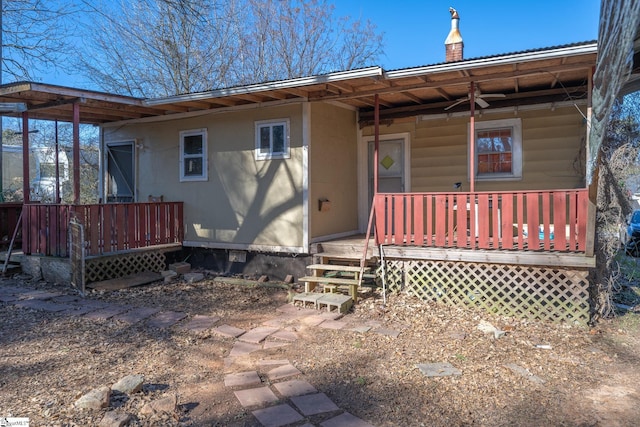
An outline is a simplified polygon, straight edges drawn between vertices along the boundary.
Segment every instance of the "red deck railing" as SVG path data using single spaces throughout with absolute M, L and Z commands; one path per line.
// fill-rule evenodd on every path
M 22 203 L 0 203 L 0 250 L 4 250 L 8 248 L 11 239 L 14 233 L 22 208 Z M 21 239 L 20 234 L 14 245 L 14 248 L 20 248 Z
M 99 255 L 132 249 L 174 243 L 181 243 L 183 239 L 183 202 L 146 202 L 144 203 L 119 203 L 80 205 L 34 204 L 25 205 L 23 217 L 23 253 L 28 254 L 38 254 L 52 256 L 68 256 L 68 223 L 74 217 L 84 226 L 84 232 L 86 255 Z
M 584 252 L 586 245 L 588 189 L 573 190 L 527 191 L 514 192 L 440 193 L 405 193 L 397 194 L 381 193 L 376 195 L 374 200 L 376 235 L 376 244 L 408 245 L 451 248 L 560 251 L 565 252 Z

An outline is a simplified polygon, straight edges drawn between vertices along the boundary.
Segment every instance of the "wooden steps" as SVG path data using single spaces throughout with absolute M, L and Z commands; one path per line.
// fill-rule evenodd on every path
M 312 272 L 312 275 L 301 277 L 299 281 L 305 283 L 305 293 L 313 293 L 316 289 L 317 285 L 322 285 L 323 293 L 336 293 L 340 287 L 346 287 L 348 295 L 352 298 L 353 302 L 357 302 L 358 292 L 358 288 L 360 284 L 359 278 L 362 271 L 367 272 L 370 270 L 368 266 L 363 269 L 359 266 L 347 265 L 325 264 L 312 264 L 306 267 Z

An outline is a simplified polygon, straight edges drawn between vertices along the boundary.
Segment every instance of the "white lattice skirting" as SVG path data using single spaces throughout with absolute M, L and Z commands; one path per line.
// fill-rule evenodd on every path
M 148 250 L 150 251 L 112 255 L 86 259 L 85 264 L 86 283 L 117 278 L 146 271 L 160 272 L 165 269 L 165 265 L 166 255 L 161 251 Z
M 570 322 L 585 325 L 589 320 L 588 270 L 570 270 L 551 267 L 542 267 L 441 261 L 433 260 L 401 260 L 385 259 L 386 284 L 391 292 L 405 292 L 425 300 L 431 300 L 450 305 L 476 306 L 496 314 L 521 318 Z

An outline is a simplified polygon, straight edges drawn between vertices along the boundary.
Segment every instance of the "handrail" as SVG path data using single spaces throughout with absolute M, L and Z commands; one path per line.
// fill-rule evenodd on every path
M 463 192 L 443 193 L 379 193 L 373 199 L 376 212 L 376 244 L 454 248 L 520 250 L 539 250 L 569 252 L 584 252 L 586 247 L 588 189 L 573 189 L 569 190 L 539 190 L 467 193 Z

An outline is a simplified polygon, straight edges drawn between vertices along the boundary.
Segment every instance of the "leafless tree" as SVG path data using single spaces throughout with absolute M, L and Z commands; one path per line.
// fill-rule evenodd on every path
M 135 3 L 122 3 L 115 7 L 111 4 L 95 5 L 87 0 L 87 6 L 92 5 L 91 34 L 87 41 L 87 47 L 82 56 L 82 63 L 88 78 L 105 90 L 136 96 L 164 96 L 237 85 L 298 77 L 356 68 L 372 64 L 382 52 L 382 37 L 371 22 L 334 17 L 334 7 L 326 0 L 237 0 L 217 1 L 195 0 L 141 0 Z
M 27 79 L 32 80 L 40 73 L 65 68 L 64 59 L 70 48 L 68 42 L 71 35 L 69 29 L 69 19 L 77 10 L 72 4 L 65 1 L 25 0 L 1 0 L 2 12 L 2 71 L 5 77 L 2 81 Z

